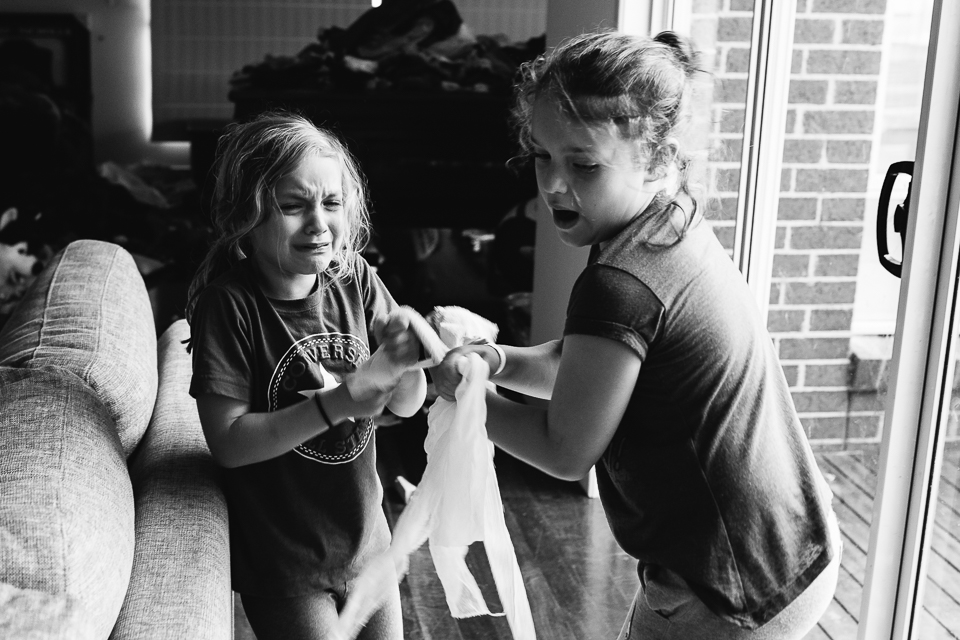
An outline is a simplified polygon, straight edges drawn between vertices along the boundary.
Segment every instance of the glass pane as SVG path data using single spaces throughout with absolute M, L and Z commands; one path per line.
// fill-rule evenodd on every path
M 900 281 L 879 264 L 875 231 L 879 197 L 887 169 L 893 162 L 914 160 L 933 0 L 894 0 L 858 3 L 820 3 L 798 2 L 786 133 L 768 326 L 774 338 L 800 414 L 824 474 L 835 493 L 834 507 L 841 525 L 845 552 L 834 602 L 809 638 L 853 638 L 856 634 L 865 575 L 888 378 Z M 896 180 L 888 208 L 888 251 L 899 261 L 901 237 L 893 232 L 892 216 L 906 196 L 907 176 Z
M 714 195 L 718 197 L 720 206 L 710 214 L 710 220 L 715 233 L 725 248 L 732 254 L 734 242 L 741 159 L 744 135 L 744 121 L 747 81 L 753 23 L 753 2 L 740 2 L 741 7 L 727 7 L 727 2 L 715 0 L 711 2 L 693 3 L 690 20 L 678 15 L 676 22 L 690 24 L 690 36 L 703 57 L 702 67 L 714 76 L 708 99 L 699 101 L 704 110 L 696 120 L 699 134 L 706 138 L 702 146 L 708 149 L 707 175 L 703 177 Z
M 921 566 L 924 572 L 919 577 L 919 607 L 915 608 L 911 638 L 922 640 L 954 639 L 960 637 L 960 379 L 957 374 L 957 361 L 960 356 L 957 345 L 960 340 L 960 321 L 957 317 L 955 301 L 951 349 L 947 379 L 954 382 L 945 392 L 949 394 L 949 401 L 945 406 L 938 435 L 937 450 L 939 467 L 934 467 L 937 478 L 931 485 Z M 960 215 L 957 211 L 952 211 L 954 217 Z
M 927 640 L 952 639 L 960 636 L 960 441 L 958 435 L 957 415 L 960 408 L 960 395 L 955 381 L 949 409 L 950 416 L 943 446 L 942 470 L 935 502 L 931 502 L 931 514 L 935 517 L 927 532 L 928 546 L 925 555 L 925 575 L 922 580 L 921 607 L 916 612 L 912 638 Z M 954 346 L 957 339 L 956 326 L 954 332 Z
M 776 240 L 768 322 L 798 409 L 823 472 L 833 489 L 845 547 L 839 583 L 833 604 L 809 638 L 852 638 L 856 636 L 869 540 L 888 374 L 899 293 L 899 279 L 880 266 L 875 235 L 878 200 L 888 165 L 914 158 L 933 0 L 894 0 L 850 3 L 798 0 Z M 699 47 L 710 52 L 714 81 L 711 121 L 710 183 L 723 206 L 712 223 L 719 238 L 731 251 L 735 225 L 753 0 L 712 0 L 691 3 L 691 32 Z M 907 176 L 895 181 L 889 204 L 888 253 L 900 260 L 900 238 L 893 230 L 893 214 L 906 196 Z M 940 591 L 960 601 L 960 574 L 954 581 Z M 955 541 L 954 563 L 960 567 L 960 541 Z M 956 469 L 960 454 L 954 454 L 953 474 L 960 477 Z

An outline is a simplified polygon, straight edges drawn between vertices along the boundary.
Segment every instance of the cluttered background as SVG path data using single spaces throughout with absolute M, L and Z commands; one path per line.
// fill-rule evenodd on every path
M 367 254 L 399 301 L 426 312 L 435 305 L 462 305 L 499 322 L 503 340 L 523 343 L 529 327 L 529 293 L 532 287 L 534 224 L 525 211 L 535 192 L 533 175 L 523 165 L 506 166 L 517 150 L 510 116 L 512 84 L 519 65 L 544 51 L 544 35 L 515 40 L 503 34 L 477 35 L 451 0 L 387 0 L 381 7 L 364 9 L 347 24 L 315 24 L 313 39 L 304 39 L 294 53 L 266 52 L 239 65 L 222 79 L 222 94 L 229 103 L 229 117 L 186 116 L 155 106 L 157 136 L 190 141 L 190 167 L 95 160 L 91 130 L 90 29 L 77 17 L 64 14 L 0 14 L 0 132 L 6 152 L 0 162 L 0 324 L 41 265 L 72 239 L 95 238 L 117 242 L 136 257 L 157 310 L 158 333 L 181 314 L 186 287 L 211 238 L 207 216 L 208 176 L 220 130 L 230 121 L 247 119 L 268 108 L 296 110 L 339 134 L 358 158 L 369 180 L 374 232 Z M 155 2 L 155 23 L 163 25 L 163 2 Z M 154 48 L 162 58 L 163 34 Z

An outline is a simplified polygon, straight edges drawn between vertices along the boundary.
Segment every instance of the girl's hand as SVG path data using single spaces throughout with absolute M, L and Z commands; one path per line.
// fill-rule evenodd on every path
M 378 343 L 383 346 L 385 353 L 393 363 L 404 369 L 417 363 L 422 350 L 422 345 L 410 326 L 410 320 L 402 314 L 395 313 L 387 316 L 374 319 L 373 324 L 374 335 Z
M 467 344 L 450 350 L 439 365 L 430 369 L 430 373 L 437 393 L 442 398 L 452 401 L 456 401 L 455 392 L 462 379 L 461 367 L 463 361 L 469 353 L 477 353 L 490 365 L 488 358 L 492 349 L 481 344 Z

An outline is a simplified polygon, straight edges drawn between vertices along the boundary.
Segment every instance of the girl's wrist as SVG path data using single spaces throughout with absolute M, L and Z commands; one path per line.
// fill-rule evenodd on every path
M 503 370 L 506 364 L 506 357 L 502 348 L 498 345 L 494 343 L 489 343 L 488 346 L 496 352 L 498 362 L 496 368 L 491 368 L 490 377 L 494 377 L 500 374 Z
M 323 389 L 317 391 L 315 398 L 322 421 L 330 428 L 350 418 L 351 417 L 347 402 L 352 402 L 348 392 L 343 384 L 331 389 Z M 347 398 L 342 397 L 345 392 L 347 393 Z
M 321 391 L 317 391 L 314 396 L 315 401 L 322 420 L 328 428 L 332 428 L 335 424 L 327 412 L 323 404 Z
M 501 373 L 505 367 L 506 361 L 505 353 L 500 346 L 486 340 L 482 340 L 474 343 L 481 347 L 487 347 L 482 351 L 487 356 L 481 355 L 481 356 L 489 366 L 491 378 Z

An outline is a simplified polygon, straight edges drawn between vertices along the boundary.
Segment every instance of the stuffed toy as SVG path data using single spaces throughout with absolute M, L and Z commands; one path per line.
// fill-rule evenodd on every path
M 427 316 L 426 320 L 436 332 L 443 342 L 451 346 L 455 346 L 477 341 L 493 343 L 497 339 L 498 329 L 496 324 L 481 316 L 467 309 L 456 306 L 435 307 Z
M 32 282 L 43 266 L 42 262 L 35 256 L 28 253 L 28 244 L 25 240 L 12 244 L 6 244 L 0 241 L 0 316 L 9 315 L 26 289 Z M 9 208 L 0 217 L 0 232 L 18 218 L 17 208 Z

